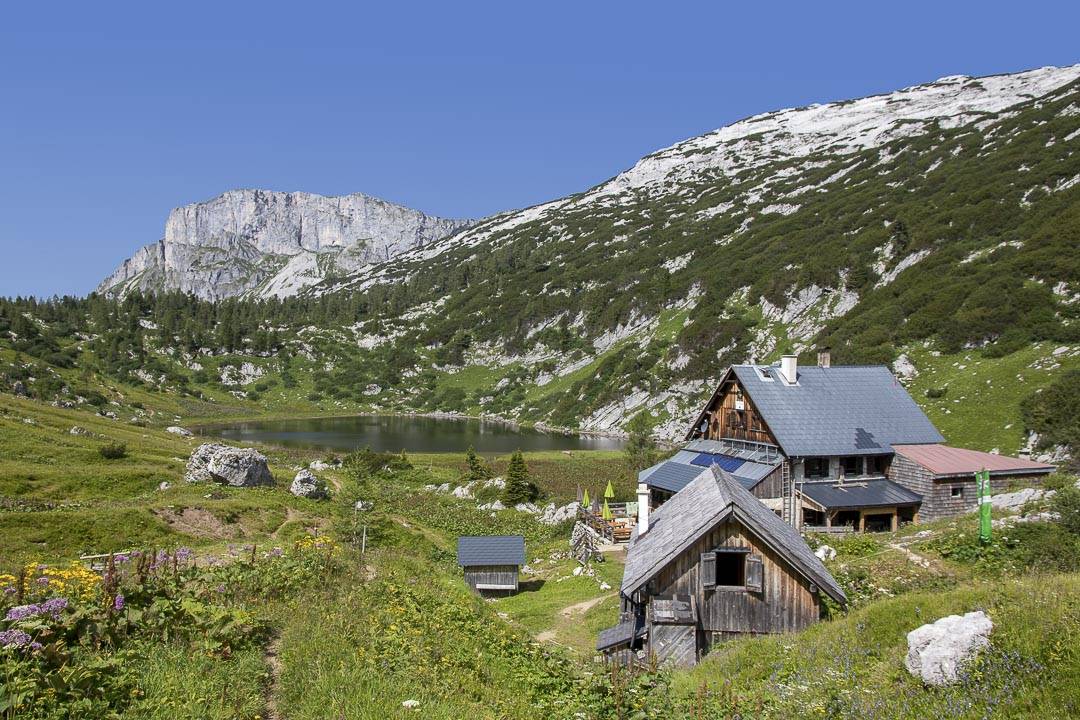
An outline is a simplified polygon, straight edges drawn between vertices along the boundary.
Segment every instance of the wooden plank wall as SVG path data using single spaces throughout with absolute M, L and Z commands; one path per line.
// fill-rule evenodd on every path
M 737 391 L 741 390 L 737 382 L 733 381 L 724 385 L 710 403 L 709 410 L 711 415 L 707 435 L 707 439 L 719 439 L 728 438 L 758 442 L 776 444 L 775 440 L 747 394 L 743 392 L 744 409 L 741 415 L 742 423 L 733 423 L 733 418 L 740 417 L 735 406 Z
M 795 573 L 786 562 L 747 533 L 737 521 L 729 520 L 709 532 L 671 562 L 647 586 L 647 595 L 689 594 L 694 596 L 702 628 L 707 638 L 713 633 L 775 633 L 801 630 L 820 617 L 820 599 L 818 594 L 810 592 L 809 583 Z M 763 591 L 759 593 L 737 590 L 702 588 L 699 578 L 700 554 L 720 547 L 745 547 L 763 558 Z
M 516 590 L 518 586 L 518 566 L 512 565 L 508 566 L 469 566 L 464 568 L 464 574 L 467 584 L 476 589 L 478 585 L 490 586 L 495 585 L 501 588 L 511 588 Z
M 696 625 L 685 625 L 661 623 L 653 623 L 650 627 L 649 633 L 650 651 L 655 656 L 658 663 L 672 665 L 679 667 L 690 667 L 697 663 L 698 655 L 698 631 Z

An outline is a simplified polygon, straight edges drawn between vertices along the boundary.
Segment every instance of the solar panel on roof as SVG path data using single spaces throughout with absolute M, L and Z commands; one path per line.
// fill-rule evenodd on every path
M 743 465 L 745 460 L 726 455 L 710 453 L 699 453 L 696 458 L 691 460 L 691 464 L 702 467 L 709 467 L 713 464 L 717 464 L 723 469 L 728 472 L 733 472 Z

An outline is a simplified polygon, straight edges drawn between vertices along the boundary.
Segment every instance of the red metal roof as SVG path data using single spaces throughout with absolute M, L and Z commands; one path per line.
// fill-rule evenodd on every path
M 920 444 L 918 445 L 893 445 L 894 451 L 926 468 L 936 475 L 952 475 L 969 474 L 984 469 L 1000 474 L 1051 472 L 1057 469 L 1053 465 L 1017 458 L 979 451 L 936 444 Z

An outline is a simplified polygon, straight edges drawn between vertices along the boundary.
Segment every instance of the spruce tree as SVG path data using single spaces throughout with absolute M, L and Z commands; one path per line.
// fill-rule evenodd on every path
M 507 471 L 505 488 L 503 494 L 503 503 L 510 506 L 532 501 L 537 497 L 538 491 L 535 485 L 531 482 L 528 469 L 521 451 L 517 449 L 512 456 Z
M 470 482 L 488 480 L 492 474 L 490 468 L 484 460 L 476 454 L 474 447 L 470 445 L 467 450 L 466 457 L 467 469 L 468 467 L 467 480 Z

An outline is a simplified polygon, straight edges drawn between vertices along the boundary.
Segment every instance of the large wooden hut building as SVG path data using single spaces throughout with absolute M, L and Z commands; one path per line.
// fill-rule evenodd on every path
M 621 589 L 621 623 L 601 633 L 597 648 L 612 660 L 626 662 L 636 656 L 654 656 L 658 661 L 685 666 L 693 664 L 716 643 L 738 635 L 799 631 L 820 618 L 824 595 L 839 603 L 847 602 L 844 593 L 798 532 L 757 499 L 734 477 L 718 465 L 697 468 L 697 476 L 654 512 L 647 503 L 639 503 L 639 523 L 627 549 L 627 559 Z
M 739 484 L 794 526 L 824 529 L 891 530 L 902 524 L 964 512 L 975 508 L 974 471 L 988 468 L 998 490 L 1019 477 L 1036 480 L 1055 469 L 1049 464 L 944 446 L 942 436 L 886 366 L 831 366 L 827 353 L 822 353 L 817 366 L 800 367 L 796 356 L 785 356 L 779 365 L 738 365 L 728 368 L 689 430 L 684 447 L 672 457 L 641 472 L 638 479 L 649 487 L 649 500 L 655 507 L 672 497 L 697 477 L 701 468 L 716 464 L 728 472 Z
M 519 587 L 519 570 L 526 563 L 524 537 L 519 535 L 508 536 L 463 536 L 458 538 L 457 556 L 458 564 L 462 567 L 466 583 L 475 590 L 482 593 L 492 591 L 516 592 Z

